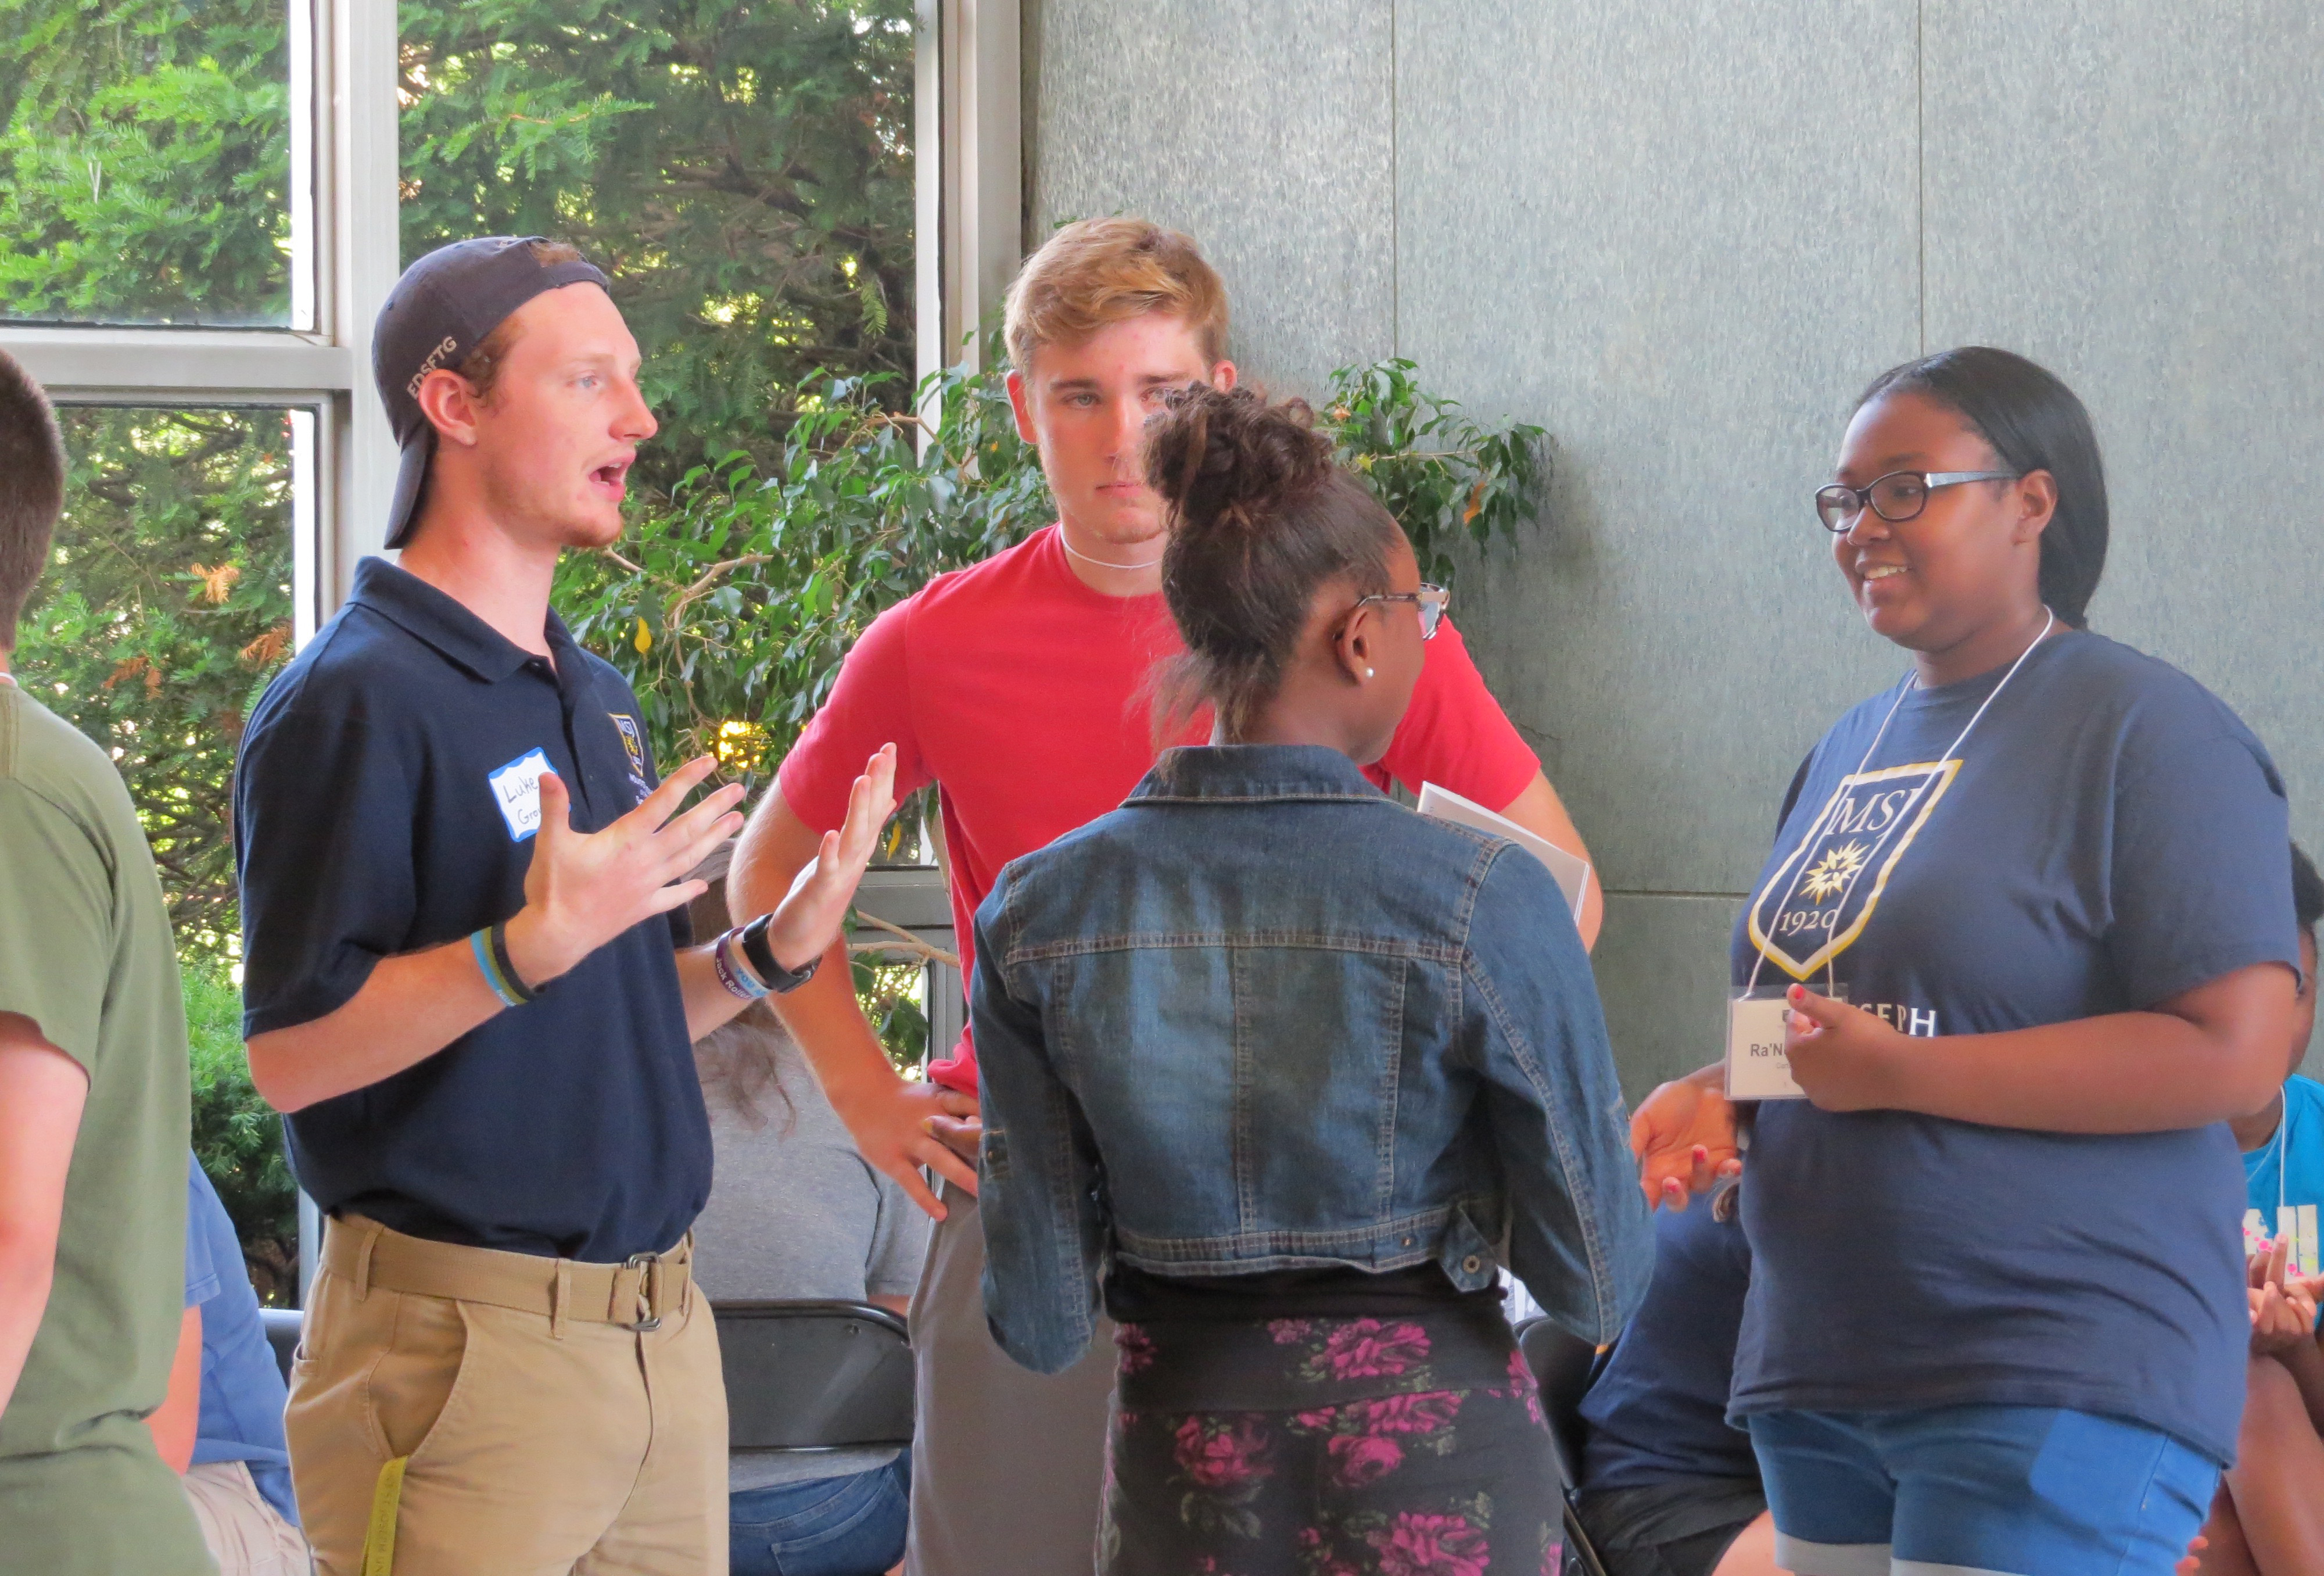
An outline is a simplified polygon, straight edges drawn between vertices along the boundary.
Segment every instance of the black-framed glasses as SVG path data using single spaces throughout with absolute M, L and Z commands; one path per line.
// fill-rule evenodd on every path
M 1861 489 L 1837 483 L 1820 488 L 1814 497 L 1821 523 L 1836 535 L 1851 530 L 1867 505 L 1883 520 L 1896 524 L 1914 519 L 1924 510 L 1930 493 L 1940 488 L 1976 482 L 2017 480 L 2019 473 L 1984 471 L 1926 473 L 1901 471 L 1883 475 Z
M 1439 585 L 1424 583 L 1416 592 L 1375 594 L 1360 598 L 1354 606 L 1360 607 L 1369 603 L 1411 602 L 1417 607 L 1424 641 L 1434 639 L 1449 602 L 1449 591 Z

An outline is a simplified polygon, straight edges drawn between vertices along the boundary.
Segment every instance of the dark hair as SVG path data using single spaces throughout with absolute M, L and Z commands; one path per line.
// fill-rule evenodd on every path
M 2101 455 L 2086 408 L 2070 388 L 2046 369 L 2014 353 L 1986 346 L 1950 349 L 1895 366 L 1875 379 L 1858 401 L 1858 409 L 1896 392 L 1919 393 L 1952 410 L 1982 437 L 2007 468 L 2021 474 L 2047 470 L 2058 486 L 2055 513 L 2042 535 L 2038 585 L 2043 602 L 2070 627 L 2086 627 L 2088 604 L 2099 585 L 2108 548 L 2109 521 Z
M 63 498 L 65 462 L 60 435 L 50 402 L 40 386 L 12 356 L 0 350 L 0 651 L 14 650 L 19 617 L 46 565 Z
M 1401 536 L 1394 518 L 1333 458 L 1330 440 L 1314 430 L 1311 408 L 1297 399 L 1272 404 L 1248 389 L 1223 392 L 1200 384 L 1175 392 L 1147 429 L 1146 477 L 1171 511 L 1172 536 L 1161 561 L 1163 592 L 1187 650 L 1165 673 L 1157 705 L 1157 733 L 1174 734 L 1200 704 L 1213 704 L 1227 738 L 1241 737 L 1261 706 L 1275 695 L 1305 628 L 1316 590 L 1343 576 L 1363 595 L 1389 589 L 1389 548 Z
M 2320 920 L 2324 920 L 2324 879 L 2320 879 L 2317 869 L 2301 849 L 2295 843 L 2291 847 L 2292 880 L 2295 917 L 2299 928 L 2312 937 Z

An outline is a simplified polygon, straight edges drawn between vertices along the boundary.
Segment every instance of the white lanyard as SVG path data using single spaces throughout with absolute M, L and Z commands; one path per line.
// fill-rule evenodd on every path
M 1956 758 L 1968 737 L 2032 654 L 2054 629 L 2056 617 L 2045 605 L 2045 627 L 2013 663 L 2002 679 L 1980 705 L 1957 737 L 1939 759 L 1940 762 Z M 1917 676 L 1908 675 L 1906 686 L 1886 715 L 1852 776 L 1863 775 L 1904 699 L 1918 687 Z M 1895 821 L 1900 825 L 1908 820 L 1921 795 L 1934 779 L 1932 773 L 1913 788 Z M 1750 997 L 1766 959 L 1767 947 L 1764 941 L 1756 946 L 1757 955 L 1744 994 Z M 1822 829 L 1826 816 L 1819 813 L 1792 858 L 1802 858 Z M 1848 884 L 1839 895 L 1838 903 L 1843 908 L 1856 881 L 1870 861 L 1849 875 Z M 1770 932 L 1758 923 L 1758 905 L 1764 899 L 1754 901 L 1750 927 L 1765 937 Z M 1835 982 L 1834 958 L 1826 958 L 1828 995 Z

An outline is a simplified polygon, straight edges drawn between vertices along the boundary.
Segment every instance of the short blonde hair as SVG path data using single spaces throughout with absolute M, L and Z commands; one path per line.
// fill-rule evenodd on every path
M 1007 294 L 1004 324 L 1008 355 L 1019 373 L 1028 370 L 1033 351 L 1043 344 L 1075 345 L 1111 324 L 1159 311 L 1181 318 L 1196 333 L 1207 363 L 1215 364 L 1225 358 L 1230 315 L 1225 286 L 1189 236 L 1142 219 L 1119 217 L 1076 221 L 1060 228 L 1023 264 Z

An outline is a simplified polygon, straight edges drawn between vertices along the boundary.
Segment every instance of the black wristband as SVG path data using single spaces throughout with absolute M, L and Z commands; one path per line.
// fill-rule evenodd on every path
M 529 984 L 521 977 L 511 958 L 506 939 L 507 921 L 493 923 L 489 931 L 489 945 L 504 983 L 520 1002 L 530 1002 L 539 997 L 540 990 Z
M 815 975 L 822 960 L 820 955 L 809 959 L 798 972 L 786 969 L 775 959 L 767 937 L 773 917 L 772 912 L 756 917 L 740 928 L 736 937 L 752 968 L 773 994 L 784 994 L 799 988 Z

